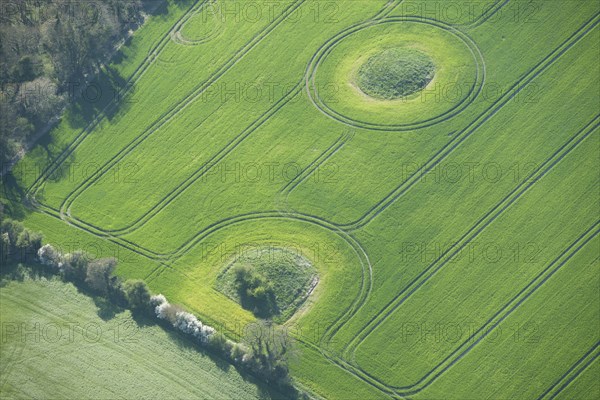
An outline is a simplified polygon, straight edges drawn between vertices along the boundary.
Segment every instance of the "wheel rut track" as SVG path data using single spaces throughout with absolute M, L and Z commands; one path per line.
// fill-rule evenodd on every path
M 585 371 L 600 355 L 600 341 L 593 346 L 575 363 L 548 389 L 538 397 L 538 400 L 549 399 L 554 399 L 559 394 L 573 381 Z
M 592 226 L 585 231 L 558 256 L 524 288 L 498 311 L 481 327 L 467 339 L 449 355 L 415 384 L 408 386 L 395 386 L 387 384 L 360 368 L 345 361 L 341 358 L 329 355 L 337 364 L 341 365 L 359 375 L 377 387 L 382 386 L 386 387 L 388 391 L 402 397 L 413 395 L 425 389 L 463 358 L 476 346 L 480 343 L 498 326 L 507 318 L 570 260 L 574 256 L 593 239 L 600 235 L 600 221 L 596 221 Z
M 196 86 L 196 88 L 179 103 L 168 111 L 164 113 L 156 120 L 141 134 L 135 138 L 102 166 L 98 170 L 85 180 L 66 197 L 61 206 L 61 213 L 65 214 L 76 199 L 87 189 L 95 183 L 127 155 L 133 151 L 150 136 L 170 121 L 185 109 L 234 66 L 247 54 L 254 48 L 290 15 L 295 10 L 306 1 L 304 0 L 296 0 L 283 13 L 249 41 L 242 50 L 238 52 L 224 65 L 207 80 Z
M 348 372 L 354 375 L 356 375 L 354 371 L 351 371 L 355 368 L 354 367 L 347 364 L 345 362 L 343 363 L 347 365 L 346 366 L 341 368 L 345 368 Z M 328 356 L 326 357 L 336 364 L 340 365 L 340 363 L 330 356 Z M 394 391 L 384 390 L 384 392 L 391 393 L 395 393 Z M 61 217 L 54 214 L 49 214 L 52 215 L 52 216 L 60 218 Z M 398 395 L 397 393 L 392 396 L 394 397 L 398 397 Z M 95 235 L 96 235 L 95 233 L 91 232 L 89 232 Z M 103 237 L 105 236 L 99 235 L 96 236 L 100 236 Z M 380 385 L 376 385 L 377 388 L 378 387 Z M 318 348 L 316 345 L 315 348 Z M 595 26 L 597 23 L 594 24 L 594 25 Z M 55 210 L 53 211 L 57 211 L 59 210 Z M 360 376 L 360 372 L 359 370 L 359 374 Z M 563 54 L 565 50 L 566 51 L 565 49 L 563 52 Z M 151 258 L 152 260 L 152 257 L 148 257 Z M 179 258 L 181 256 L 180 254 Z
M 205 164 L 165 196 L 146 213 L 141 216 L 132 223 L 117 229 L 107 230 L 91 224 L 87 224 L 89 228 L 97 229 L 100 233 L 117 237 L 131 233 L 143 226 L 152 218 L 159 213 L 182 193 L 232 151 L 244 140 L 258 128 L 267 122 L 268 118 L 261 120 L 265 115 L 270 114 L 269 118 L 282 108 L 290 99 L 285 99 L 291 92 L 284 97 L 285 101 L 280 107 L 279 102 L 274 106 L 276 110 L 271 109 L 267 111 L 256 121 L 252 124 L 258 124 L 253 127 L 252 126 L 231 141 Z M 72 223 L 79 224 L 86 224 L 83 220 L 68 217 L 71 204 L 86 190 L 105 175 L 111 167 L 119 161 L 117 160 L 102 173 L 98 171 L 99 175 L 91 181 L 85 183 L 85 187 L 81 187 L 79 193 L 72 192 L 67 197 L 61 207 L 60 213 L 71 220 Z M 129 143 L 133 146 L 120 158 L 120 160 L 135 149 L 141 141 L 136 144 Z M 284 13 L 282 20 L 295 10 L 289 10 Z M 391 12 L 394 8 L 388 8 L 387 13 Z M 291 91 L 295 94 L 296 87 Z M 110 161 L 116 160 L 114 156 Z M 296 8 L 300 6 L 302 4 L 297 4 Z M 218 159 L 215 163 L 214 159 Z M 401 1 L 394 6 L 398 5 Z
M 35 196 L 42 184 L 46 182 L 50 175 L 54 173 L 101 122 L 105 119 L 107 114 L 120 104 L 125 97 L 131 90 L 162 52 L 168 43 L 172 31 L 177 28 L 180 22 L 190 16 L 197 8 L 202 6 L 207 0 L 199 0 L 194 3 L 163 37 L 159 39 L 157 44 L 151 49 L 150 53 L 136 69 L 127 81 L 124 90 L 102 110 L 98 114 L 76 137 L 48 166 L 43 169 L 41 173 L 27 190 L 27 195 L 31 197 Z
M 369 335 L 379 327 L 392 315 L 397 311 L 400 306 L 441 270 L 449 264 L 455 256 L 459 254 L 468 244 L 472 242 L 515 203 L 522 197 L 527 194 L 529 190 L 545 176 L 552 171 L 554 167 L 597 130 L 600 125 L 600 115 L 598 115 L 588 123 L 550 156 L 545 160 L 518 185 L 488 211 L 442 254 L 418 275 L 378 313 L 373 316 L 365 326 L 348 345 L 344 352 L 353 352 L 366 340 Z
M 419 182 L 421 177 L 430 171 L 451 154 L 485 123 L 495 115 L 531 82 L 556 62 L 559 58 L 597 26 L 600 13 L 596 14 L 579 29 L 539 63 L 531 69 L 502 96 L 460 132 L 454 135 L 451 140 L 439 150 L 420 168 L 391 192 L 387 196 L 372 207 L 361 217 L 353 222 L 339 225 L 342 229 L 353 231 L 364 227 L 402 196 L 408 192 L 415 184 Z
M 411 395 L 420 392 L 443 374 L 464 357 L 471 350 L 480 343 L 498 326 L 516 310 L 532 295 L 550 279 L 557 272 L 584 247 L 593 239 L 597 237 L 600 232 L 600 221 L 597 221 L 582 234 L 560 255 L 543 271 L 523 289 L 508 303 L 491 318 L 488 321 L 481 329 L 464 342 L 462 346 L 454 351 L 455 352 L 438 365 L 437 370 L 432 370 L 424 377 L 420 381 L 418 385 L 412 385 L 408 387 L 396 387 L 397 390 L 404 395 Z M 473 340 L 478 334 L 481 334 L 479 338 Z M 447 365 L 442 366 L 445 361 Z M 474 343 L 469 344 L 470 340 Z
M 347 132 L 343 134 L 329 147 L 315 159 L 293 179 L 288 182 L 280 191 L 277 195 L 276 202 L 283 215 L 293 211 L 288 204 L 289 197 L 296 188 L 308 179 L 323 165 L 343 148 L 354 137 L 354 132 Z
M 175 200 L 191 186 L 213 169 L 216 165 L 231 153 L 252 134 L 266 123 L 274 115 L 300 93 L 301 89 L 301 85 L 297 84 L 293 89 L 266 111 L 240 134 L 234 138 L 224 147 L 211 157 L 212 158 L 195 171 L 187 178 L 168 193 L 158 203 L 153 206 L 144 214 L 131 224 L 123 228 L 112 230 L 104 230 L 104 232 L 112 234 L 116 236 L 121 236 L 135 231 L 143 226 L 150 220 Z
M 72 154 L 81 143 L 97 126 L 105 117 L 106 113 L 121 103 L 117 100 L 114 104 L 109 104 L 102 110 L 98 117 L 88 124 L 69 146 L 62 151 L 42 172 L 30 186 L 27 190 L 27 195 L 35 201 L 35 195 L 41 186 L 66 160 L 69 155 Z M 173 32 L 180 28 L 184 24 L 198 11 L 212 0 L 203 0 L 200 4 L 199 0 L 188 9 L 188 10 L 159 41 L 159 43 L 151 50 L 151 54 L 143 60 L 139 67 L 134 72 L 127 82 L 126 89 L 119 98 L 123 98 L 133 87 L 132 83 L 136 83 L 147 69 L 159 56 L 171 37 Z M 386 15 L 394 9 L 392 8 L 383 13 L 386 9 L 382 10 L 382 15 Z M 394 7 L 394 8 L 400 3 L 404 0 L 400 0 Z M 390 2 L 397 0 L 391 0 Z

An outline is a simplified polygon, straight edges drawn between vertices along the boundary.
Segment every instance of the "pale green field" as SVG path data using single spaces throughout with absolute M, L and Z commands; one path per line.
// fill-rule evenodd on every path
M 157 326 L 140 326 L 126 311 L 106 321 L 97 316 L 98 310 L 92 299 L 78 292 L 74 285 L 44 279 L 10 283 L 0 289 L 2 336 L 0 347 L 2 371 L 0 385 L 1 398 L 124 399 L 161 398 L 218 399 L 255 399 L 276 398 L 241 375 L 229 364 L 200 353 L 191 343 Z

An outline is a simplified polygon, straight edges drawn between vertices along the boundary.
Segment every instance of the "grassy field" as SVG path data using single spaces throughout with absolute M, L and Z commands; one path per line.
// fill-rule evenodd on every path
M 170 2 L 166 12 L 151 19 L 122 50 L 101 84 L 126 89 L 123 100 L 106 99 L 106 109 L 70 109 L 56 129 L 17 165 L 5 193 L 11 197 L 10 210 L 54 244 L 120 258 L 119 276 L 145 279 L 154 293 L 162 293 L 236 339 L 255 316 L 219 287 L 219 279 L 243 249 L 291 248 L 314 266 L 319 284 L 285 324 L 299 341 L 300 357 L 291 367 L 295 380 L 318 396 L 335 399 L 416 398 L 423 399 L 596 398 L 600 389 L 597 383 L 600 321 L 599 276 L 600 93 L 600 7 L 593 1 L 483 1 L 459 15 L 445 3 L 426 0 L 282 1 L 271 10 L 250 2 L 227 0 L 210 1 Z M 424 89 L 401 99 L 372 98 L 358 89 L 355 80 L 362 65 L 378 53 L 400 48 L 416 49 L 432 59 L 436 73 Z M 28 199 L 29 210 L 16 205 Z
M 2 336 L 0 347 L 2 368 L 0 394 L 1 398 L 54 398 L 135 399 L 150 398 L 245 399 L 272 398 L 268 391 L 243 377 L 229 364 L 200 353 L 191 343 L 156 326 L 138 324 L 127 311 L 117 315 L 105 321 L 97 315 L 98 308 L 92 299 L 80 293 L 70 284 L 42 279 L 11 282 L 0 289 Z

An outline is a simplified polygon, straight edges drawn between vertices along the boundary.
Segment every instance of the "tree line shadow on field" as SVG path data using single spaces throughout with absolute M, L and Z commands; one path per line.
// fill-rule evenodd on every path
M 128 82 L 129 77 L 122 76 L 116 68 L 131 61 L 125 50 L 134 38 L 130 35 L 123 38 L 123 43 L 108 59 L 102 60 L 103 55 L 98 55 L 91 53 L 86 56 L 90 59 L 96 58 L 95 63 L 99 66 L 93 74 L 85 76 L 79 75 L 57 86 L 53 82 L 49 87 L 34 85 L 26 88 L 23 95 L 31 99 L 27 101 L 42 101 L 46 97 L 56 94 L 67 99 L 66 106 L 54 118 L 44 122 L 46 125 L 39 129 L 27 145 L 29 152 L 34 154 L 31 160 L 34 165 L 26 165 L 27 171 L 21 171 L 14 167 L 2 177 L 2 186 L 8 185 L 12 199 L 23 199 L 26 187 L 19 187 L 19 174 L 35 174 L 35 178 L 54 161 L 60 159 L 61 167 L 53 168 L 47 179 L 51 181 L 65 179 L 70 171 L 70 166 L 80 163 L 85 163 L 86 160 L 77 160 L 74 152 L 67 151 L 72 142 L 66 141 L 61 144 L 51 132 L 60 124 L 65 124 L 72 130 L 76 131 L 70 140 L 73 140 L 81 134 L 88 135 L 110 134 L 99 131 L 85 129 L 93 127 L 92 123 L 100 118 L 112 121 L 116 115 L 127 112 L 133 103 L 129 95 L 135 92 L 135 83 Z M 140 9 L 144 15 L 159 17 L 168 16 L 168 2 L 161 0 L 145 0 L 140 3 Z M 184 0 L 181 5 L 191 4 L 192 0 Z M 43 202 L 43 191 L 36 197 Z M 17 214 L 24 217 L 25 213 L 21 212 Z
M 130 109 L 132 103 L 125 92 L 133 93 L 136 89 L 111 66 L 104 66 L 90 82 L 83 80 L 71 83 L 68 95 L 73 99 L 53 129 L 60 124 L 64 124 L 74 131 L 70 141 L 59 142 L 51 130 L 40 137 L 30 151 L 34 153 L 33 161 L 35 166 L 29 166 L 29 170 L 25 171 L 16 170 L 15 173 L 33 173 L 37 176 L 46 171 L 46 179 L 50 181 L 58 181 L 66 178 L 74 172 L 78 177 L 86 168 L 82 166 L 79 171 L 75 169 L 76 164 L 83 165 L 87 160 L 77 159 L 73 151 L 73 141 L 89 136 L 114 134 L 96 129 L 96 123 L 101 119 L 112 121 L 118 113 L 123 113 Z M 60 161 L 51 169 L 47 169 L 50 164 L 56 161 Z M 43 201 L 43 195 L 38 197 Z

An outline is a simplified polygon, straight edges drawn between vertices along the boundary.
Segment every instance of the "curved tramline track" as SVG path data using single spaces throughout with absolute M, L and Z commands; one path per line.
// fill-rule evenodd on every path
M 148 130 L 136 138 L 124 149 L 111 159 L 79 186 L 71 192 L 63 202 L 60 210 L 61 214 L 75 224 L 85 224 L 83 220 L 73 219 L 70 215 L 69 210 L 71 206 L 80 195 L 105 175 L 115 165 L 137 147 L 152 134 L 173 118 L 189 104 L 202 94 L 247 53 L 256 46 L 283 21 L 301 5 L 304 0 L 298 0 L 285 11 L 279 18 L 266 28 L 245 47 L 243 53 L 239 53 L 199 89 L 199 91 L 189 96 L 184 101 L 168 112 L 167 116 L 159 118 Z M 301 81 L 297 86 L 254 122 L 203 165 L 167 194 L 146 213 L 141 216 L 132 223 L 117 229 L 107 230 L 89 225 L 88 226 L 108 235 L 119 236 L 131 233 L 142 226 L 157 214 L 218 163 L 286 104 L 300 91 Z M 392 11 L 393 7 L 387 9 L 383 16 Z
M 252 39 L 224 65 L 219 68 L 210 78 L 196 86 L 193 91 L 174 107 L 168 111 L 164 113 L 152 123 L 150 127 L 128 144 L 115 155 L 111 158 L 67 195 L 60 208 L 61 213 L 65 214 L 74 201 L 88 188 L 95 183 L 118 163 L 122 159 L 163 126 L 170 121 L 197 99 L 212 85 L 217 81 L 265 38 L 306 0 L 296 0 L 281 14 L 256 36 Z
M 452 119 L 466 109 L 479 95 L 485 82 L 486 68 L 482 53 L 475 43 L 468 35 L 452 26 L 434 19 L 419 17 L 404 16 L 400 17 L 382 17 L 349 27 L 336 35 L 320 48 L 309 65 L 306 80 L 307 91 L 312 104 L 325 115 L 347 126 L 368 130 L 398 132 L 419 129 L 436 125 Z M 461 41 L 469 50 L 473 59 L 475 70 L 475 76 L 473 82 L 469 87 L 466 96 L 460 102 L 438 116 L 431 117 L 417 122 L 398 124 L 384 124 L 359 120 L 335 110 L 324 102 L 320 96 L 316 79 L 318 69 L 335 47 L 345 39 L 362 30 L 379 25 L 396 23 L 415 23 L 438 28 Z
M 274 115 L 301 92 L 302 87 L 298 83 L 294 88 L 261 115 L 258 119 L 253 122 L 237 136 L 232 139 L 229 143 L 214 155 L 191 175 L 169 192 L 157 203 L 132 223 L 122 228 L 111 230 L 103 230 L 103 232 L 117 236 L 121 236 L 132 232 L 142 227 L 151 219 L 175 200 L 191 186 L 208 173 L 221 161 L 237 148 L 246 139 L 262 126 Z M 83 224 L 83 221 L 77 221 Z
M 351 306 L 342 311 L 342 315 L 331 324 L 325 331 L 323 335 L 322 341 L 329 341 L 335 332 L 336 332 L 359 310 L 369 297 L 372 290 L 372 266 L 366 251 L 358 241 L 351 235 L 343 231 L 326 221 L 314 216 L 297 213 L 283 215 L 278 211 L 270 211 L 266 212 L 258 212 L 241 215 L 228 218 L 213 224 L 199 232 L 190 243 L 180 249 L 180 251 L 168 259 L 169 263 L 174 263 L 210 236 L 219 231 L 232 226 L 254 221 L 265 220 L 282 220 L 303 223 L 307 223 L 326 230 L 339 237 L 352 248 L 361 266 L 361 289 Z
M 430 385 L 458 362 L 490 334 L 507 318 L 557 272 L 585 246 L 600 234 L 600 221 L 596 221 L 592 226 L 587 229 L 575 240 L 541 272 L 532 280 L 516 295 L 500 309 L 483 325 L 471 335 L 449 355 L 414 384 L 407 386 L 399 386 L 389 385 L 360 368 L 340 358 L 328 354 L 329 358 L 342 368 L 350 370 L 357 376 L 377 388 L 385 388 L 386 392 L 401 397 L 411 396 L 422 391 Z
M 67 205 L 69 205 L 88 187 L 95 182 L 109 170 L 122 158 L 140 143 L 170 120 L 184 108 L 204 93 L 208 87 L 216 81 L 245 55 L 260 42 L 274 29 L 302 4 L 306 0 L 295 0 L 282 14 L 256 35 L 225 64 L 210 77 L 205 81 L 196 86 L 195 89 L 180 102 L 157 119 L 149 128 L 137 137 L 116 155 L 107 161 L 101 168 L 97 170 L 89 177 L 70 193 L 66 197 L 60 209 L 45 205 L 45 207 L 60 213 L 62 215 L 68 214 Z M 60 157 L 55 160 L 56 164 L 51 172 L 46 174 L 43 181 L 61 165 L 66 159 L 82 142 L 97 124 L 92 126 L 80 140 L 76 139 L 65 153 L 65 157 Z M 161 41 L 162 47 L 159 49 L 162 51 L 169 39 L 170 32 L 178 27 L 182 20 L 190 16 L 193 11 L 197 9 L 193 7 L 178 22 L 174 27 Z M 31 200 L 34 205 L 43 205 L 35 200 L 35 190 L 33 196 L 29 194 Z M 155 60 L 159 53 L 153 52 Z
M 352 231 L 362 228 L 393 204 L 419 182 L 421 177 L 425 175 L 443 161 L 479 128 L 496 114 L 511 100 L 523 90 L 536 78 L 544 72 L 551 66 L 565 53 L 576 44 L 597 26 L 600 20 L 600 13 L 595 15 L 539 63 L 531 69 L 497 100 L 466 127 L 459 132 L 453 135 L 451 140 L 438 151 L 406 180 L 384 198 L 372 207 L 360 218 L 350 223 L 340 225 L 344 230 Z
M 54 172 L 58 169 L 89 135 L 106 117 L 110 112 L 120 105 L 121 102 L 130 91 L 159 56 L 165 48 L 169 41 L 171 33 L 178 27 L 180 23 L 188 18 L 209 0 L 197 0 L 159 41 L 150 51 L 149 55 L 146 57 L 126 82 L 124 89 L 108 104 L 101 110 L 98 114 L 55 159 L 47 166 L 43 169 L 41 173 L 29 187 L 26 193 L 28 197 L 34 197 L 41 187 Z
M 195 46 L 203 44 L 215 39 L 222 33 L 224 28 L 223 23 L 223 16 L 219 6 L 215 7 L 216 0 L 207 0 L 202 7 L 197 8 L 194 13 L 184 20 L 180 22 L 172 32 L 170 36 L 172 41 L 178 44 L 188 46 Z M 194 17 L 205 9 L 212 10 L 213 14 L 212 17 L 214 22 L 222 19 L 212 31 L 207 35 L 203 37 L 195 39 L 191 39 L 185 36 L 182 32 L 193 17 Z
M 132 141 L 128 147 L 109 160 L 102 168 L 97 171 L 67 196 L 59 210 L 49 206 L 37 203 L 38 206 L 43 206 L 48 211 L 58 212 L 61 218 L 85 230 L 94 231 L 99 235 L 114 238 L 129 233 L 142 226 L 182 193 L 216 164 L 215 160 L 220 160 L 251 134 L 257 128 L 266 122 L 268 118 L 263 120 L 264 115 L 272 116 L 276 112 L 296 94 L 300 84 L 296 87 L 255 122 L 258 126 L 251 126 L 228 144 L 209 161 L 208 166 L 204 165 L 169 193 L 158 203 L 151 207 L 149 211 L 131 224 L 122 228 L 113 230 L 105 230 L 99 227 L 70 216 L 69 207 L 75 201 L 77 197 L 109 171 L 115 164 L 129 153 L 151 134 L 168 121 L 159 119 L 160 125 L 153 130 L 154 125 Z M 212 80 L 211 84 L 223 74 L 245 54 L 254 47 L 280 23 L 296 9 L 305 0 L 299 0 L 288 8 L 279 18 L 266 28 L 244 47 L 245 50 L 243 54 L 238 53 L 221 69 L 222 73 L 216 73 Z M 184 100 L 182 108 L 173 113 L 175 107 L 169 111 L 169 120 L 188 104 Z M 202 94 L 198 92 L 190 102 Z M 133 242 L 128 242 L 128 246 L 135 246 Z M 139 251 L 146 251 L 140 247 Z M 391 12 L 392 8 L 386 11 Z
M 300 92 L 301 88 L 299 83 L 283 98 L 276 103 L 245 130 L 235 138 L 206 164 L 197 170 L 190 178 L 179 185 L 163 198 L 161 202 L 153 207 L 128 228 L 120 230 L 110 231 L 105 230 L 93 224 L 88 223 L 78 218 L 62 214 L 56 210 L 52 209 L 46 210 L 72 225 L 92 233 L 97 236 L 107 238 L 116 243 L 120 243 L 130 249 L 134 248 L 138 251 L 150 254 L 158 259 L 167 259 L 175 253 L 156 253 L 142 247 L 126 239 L 120 237 L 120 235 L 130 232 L 134 228 L 142 225 L 173 201 L 190 186 L 204 175 L 221 160 L 227 156 L 233 150 L 245 139 L 259 127 L 263 125 L 269 118 L 290 101 Z M 47 207 L 41 205 L 42 209 Z
M 241 133 L 241 134 L 209 160 L 208 164 L 202 166 L 189 177 L 164 197 L 147 212 L 132 223 L 120 228 L 111 230 L 106 230 L 96 226 L 88 225 L 88 228 L 97 230 L 100 234 L 104 234 L 112 236 L 119 236 L 131 233 L 142 226 L 162 210 L 202 176 L 222 159 L 257 128 L 258 126 Z M 70 217 L 68 209 L 78 196 L 106 173 L 112 167 L 109 167 L 95 177 L 90 177 L 91 181 L 82 184 L 81 189 L 78 194 L 72 193 L 73 197 L 68 197 L 61 208 L 61 213 L 74 224 L 85 224 L 84 221 Z M 400 0 L 396 2 L 390 2 L 386 8 L 376 15 L 373 20 L 385 18 L 397 6 L 402 2 Z M 131 152 L 140 143 L 137 143 L 130 148 L 127 153 Z M 114 161 L 113 165 L 126 155 L 124 154 Z M 323 45 L 313 58 L 323 49 L 327 45 Z M 354 24 L 352 28 L 360 26 L 362 23 Z M 264 119 L 259 126 L 266 121 Z M 259 120 L 264 117 L 260 116 Z M 232 142 L 236 142 L 233 146 Z
M 499 202 L 495 205 L 472 226 L 442 254 L 418 275 L 397 295 L 362 328 L 346 348 L 344 354 L 355 351 L 357 347 L 365 341 L 369 335 L 382 324 L 408 299 L 423 285 L 431 279 L 439 271 L 448 265 L 454 257 L 458 255 L 468 244 L 474 241 L 477 237 L 546 175 L 553 170 L 555 166 L 596 131 L 600 125 L 600 115 L 599 115 L 573 136 L 533 171 L 516 187 Z

